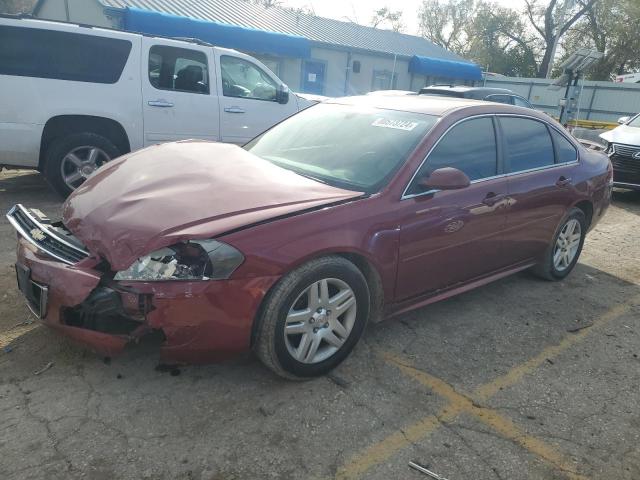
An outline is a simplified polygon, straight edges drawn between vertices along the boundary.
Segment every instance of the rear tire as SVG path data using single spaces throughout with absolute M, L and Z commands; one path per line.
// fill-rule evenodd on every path
M 297 380 L 322 375 L 330 371 L 346 358 L 360 338 L 368 320 L 370 303 L 370 293 L 364 276 L 356 266 L 342 257 L 332 256 L 313 260 L 294 270 L 282 278 L 266 298 L 258 322 L 254 351 L 265 365 L 281 377 Z
M 541 262 L 532 268 L 532 272 L 537 276 L 546 280 L 553 281 L 558 281 L 564 279 L 574 268 L 578 260 L 582 250 L 588 226 L 584 212 L 577 208 L 572 208 L 567 215 L 562 221 L 558 227 L 551 243 L 544 255 Z
M 81 185 L 92 172 L 103 164 L 115 158 L 119 157 L 122 153 L 112 141 L 101 135 L 90 132 L 72 134 L 58 138 L 52 142 L 45 154 L 45 161 L 43 170 L 47 181 L 61 196 L 66 198 L 74 189 Z

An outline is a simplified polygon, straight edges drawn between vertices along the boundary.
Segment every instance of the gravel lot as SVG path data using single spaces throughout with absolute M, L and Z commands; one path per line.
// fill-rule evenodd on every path
M 157 370 L 157 344 L 151 339 L 107 363 L 35 323 L 25 324 L 30 317 L 17 291 L 13 269 L 15 234 L 3 218 L 0 227 L 0 479 L 200 479 L 205 480 L 341 478 L 414 479 L 428 478 L 407 467 L 413 460 L 450 479 L 640 479 L 640 193 L 618 193 L 606 218 L 588 238 L 580 264 L 564 283 L 546 283 L 523 273 L 370 328 L 352 355 L 332 376 L 294 384 L 275 377 L 249 356 L 225 364 L 182 368 L 170 372 Z M 0 211 L 18 202 L 39 208 L 55 218 L 61 203 L 36 173 L 17 171 L 0 173 Z

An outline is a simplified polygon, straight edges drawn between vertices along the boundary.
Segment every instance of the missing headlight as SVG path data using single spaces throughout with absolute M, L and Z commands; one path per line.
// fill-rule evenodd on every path
M 174 245 L 160 249 L 140 258 L 126 270 L 118 272 L 113 279 L 117 280 L 156 281 L 179 280 L 216 280 L 228 278 L 245 259 L 239 251 L 227 244 L 214 240 L 194 240 Z

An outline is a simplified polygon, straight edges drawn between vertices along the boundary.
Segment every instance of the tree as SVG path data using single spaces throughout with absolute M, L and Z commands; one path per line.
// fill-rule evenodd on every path
M 388 7 L 383 7 L 375 11 L 370 24 L 374 28 L 386 24 L 390 26 L 393 31 L 398 32 L 403 31 L 405 27 L 402 21 L 402 11 L 393 11 Z
M 537 73 L 537 39 L 528 32 L 520 15 L 514 10 L 481 0 L 425 0 L 419 13 L 421 35 L 438 45 L 471 60 L 492 71 L 508 75 L 531 76 Z
M 35 0 L 0 0 L 0 13 L 7 13 L 11 14 L 24 13 L 31 13 L 35 4 Z
M 557 49 L 563 35 L 582 17 L 592 9 L 597 0 L 550 0 L 546 6 L 540 4 L 538 0 L 525 0 L 527 17 L 531 25 L 540 36 L 543 42 L 542 50 L 543 55 L 538 68 L 537 77 L 547 79 L 550 75 Z
M 594 80 L 610 80 L 613 76 L 640 69 L 640 37 L 637 33 L 640 26 L 640 3 L 636 0 L 601 0 L 568 32 L 562 46 L 567 55 L 578 49 L 586 46 L 594 48 L 604 53 L 604 57 L 589 70 L 588 77 Z

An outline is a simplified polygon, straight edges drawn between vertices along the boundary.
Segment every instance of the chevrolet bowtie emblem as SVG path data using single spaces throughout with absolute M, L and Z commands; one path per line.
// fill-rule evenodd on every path
M 32 238 L 38 241 L 43 241 L 46 237 L 43 231 L 37 228 L 35 228 L 30 231 Z

